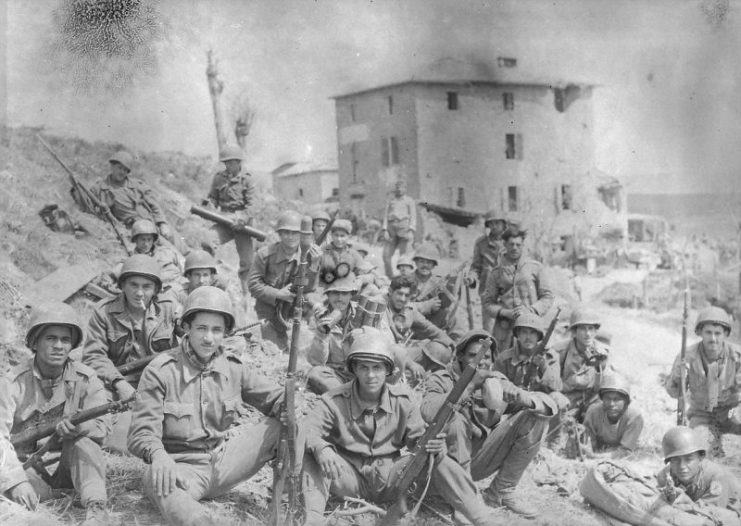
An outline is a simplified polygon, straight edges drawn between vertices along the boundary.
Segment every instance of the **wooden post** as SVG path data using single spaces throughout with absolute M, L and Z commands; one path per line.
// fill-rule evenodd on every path
M 207 51 L 207 59 L 208 63 L 206 72 L 212 104 L 214 116 L 218 147 L 220 152 L 226 146 L 227 142 L 223 117 L 221 110 L 221 98 L 224 88 L 224 83 L 219 77 L 217 60 L 213 56 L 213 50 Z

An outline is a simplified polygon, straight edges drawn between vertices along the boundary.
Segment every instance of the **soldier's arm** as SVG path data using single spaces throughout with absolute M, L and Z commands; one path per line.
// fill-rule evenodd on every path
M 680 373 L 682 365 L 681 362 L 681 357 L 679 354 L 674 361 L 670 374 L 665 377 L 663 386 L 670 397 L 677 399 L 681 396 L 681 377 Z
M 28 480 L 11 442 L 10 436 L 17 404 L 17 391 L 14 385 L 8 378 L 0 377 L 0 495 L 20 484 Z
M 547 268 L 541 266 L 535 277 L 538 300 L 533 303 L 530 307 L 534 312 L 540 316 L 545 315 L 552 306 L 554 301 L 554 296 L 551 282 L 550 273 Z
M 102 308 L 96 308 L 93 313 L 88 325 L 87 336 L 82 355 L 82 360 L 84 364 L 94 369 L 101 380 L 108 389 L 112 389 L 112 383 L 117 380 L 123 380 L 123 376 L 118 371 L 108 354 L 108 345 L 106 323 Z
M 91 377 L 85 385 L 85 394 L 82 409 L 88 409 L 100 406 L 108 402 L 107 395 L 103 384 L 99 378 L 95 377 Z M 100 442 L 105 438 L 109 425 L 111 419 L 110 415 L 104 415 L 78 425 L 78 430 L 80 434 Z
M 155 223 L 158 225 L 168 222 L 161 207 L 151 188 L 142 182 L 141 189 L 142 197 L 146 202 L 152 214 Z
M 282 403 L 284 398 L 284 388 L 274 382 L 269 380 L 264 376 L 254 372 L 252 364 L 246 363 L 242 363 L 241 392 L 243 401 L 254 407 L 267 416 L 279 417 Z
M 131 454 L 142 459 L 146 462 L 151 462 L 154 453 L 165 449 L 163 443 L 164 402 L 166 391 L 166 387 L 158 375 L 160 369 L 150 366 L 145 369 L 141 377 L 137 392 L 137 397 L 131 413 L 131 424 L 128 431 L 127 446 Z
M 432 422 L 445 401 L 449 392 L 453 386 L 448 380 L 447 376 L 440 373 L 434 373 L 427 378 L 425 385 L 425 389 L 420 408 L 421 415 L 425 422 Z
M 642 414 L 640 412 L 636 412 L 636 414 L 631 416 L 627 422 L 625 430 L 620 440 L 620 447 L 630 452 L 634 451 L 638 446 L 639 439 L 644 426 L 644 422 Z
M 386 204 L 382 225 L 382 230 L 387 230 L 388 228 L 388 219 L 391 207 L 392 202 L 390 198 Z
M 219 195 L 218 188 L 221 183 L 221 176 L 218 172 L 214 177 L 212 181 L 211 186 L 207 198 L 214 206 L 218 208 L 220 204 L 219 201 Z
M 400 405 L 407 414 L 406 421 L 405 444 L 408 449 L 413 450 L 424 434 L 426 427 L 425 421 L 423 420 L 421 412 L 417 404 L 410 399 L 407 399 Z
M 248 275 L 248 289 L 250 293 L 254 298 L 274 306 L 276 305 L 278 289 L 268 284 L 265 279 L 266 273 L 266 257 L 258 250 L 255 256 Z
M 495 319 L 499 316 L 499 314 L 503 307 L 500 303 L 500 299 L 497 286 L 496 271 L 489 272 L 483 294 L 481 300 L 484 308 L 488 315 Z
M 332 447 L 334 450 L 334 444 L 327 439 L 331 436 L 336 424 L 336 418 L 326 398 L 321 396 L 314 407 L 303 421 L 306 437 L 306 449 L 314 454 L 315 458 L 325 447 Z
M 584 418 L 584 429 L 588 440 L 588 444 L 591 444 L 591 448 L 593 452 L 597 452 L 599 443 L 598 434 L 598 430 L 594 421 L 595 409 L 598 406 L 594 405 L 588 409 Z
M 537 390 L 547 393 L 561 390 L 563 386 L 560 373 L 560 366 L 558 358 L 558 355 L 551 352 L 547 352 L 544 358 L 544 362 L 543 366 L 539 367 L 538 375 L 535 382 Z
M 409 220 L 410 228 L 412 231 L 416 231 L 417 222 L 416 205 L 415 200 L 408 196 Z
M 306 358 L 309 364 L 313 366 L 322 366 L 326 364 L 329 354 L 329 339 L 333 337 L 332 335 L 328 334 L 326 335 L 321 333 L 318 329 L 313 329 L 314 336 L 306 352 Z
M 422 314 L 415 310 L 413 313 L 413 319 L 411 329 L 413 331 L 414 339 L 428 339 L 439 342 L 446 346 L 453 346 L 454 344 L 453 340 L 441 329 L 425 318 Z
M 250 175 L 246 174 L 244 180 L 245 186 L 242 195 L 244 205 L 247 207 L 251 206 L 254 202 L 255 188 Z

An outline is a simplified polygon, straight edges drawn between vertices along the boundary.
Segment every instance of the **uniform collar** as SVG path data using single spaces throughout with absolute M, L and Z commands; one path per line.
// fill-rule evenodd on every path
M 62 373 L 58 379 L 60 380 L 69 381 L 76 379 L 76 375 L 70 359 L 68 358 L 63 368 Z M 35 361 L 35 357 L 30 358 L 30 368 L 34 377 L 40 381 L 47 381 L 51 379 L 49 379 L 42 376 L 37 366 Z
M 353 419 L 356 420 L 360 418 L 366 410 L 362 405 L 359 398 L 357 378 L 352 383 L 351 388 L 349 391 L 351 414 Z M 376 407 L 389 415 L 392 411 L 388 384 L 384 384 L 379 405 Z
M 111 180 L 112 176 L 112 174 L 108 174 L 104 182 L 104 186 L 110 189 L 111 188 L 118 188 L 129 187 L 130 185 L 130 179 L 128 175 L 125 178 L 123 185 L 119 186 L 118 185 L 114 185 Z
M 109 311 L 114 314 L 123 314 L 127 313 L 125 295 L 122 291 L 109 305 Z M 147 320 L 156 318 L 158 309 L 157 304 L 157 295 L 154 295 L 145 313 Z
M 281 243 L 279 241 L 276 253 L 276 262 L 288 261 L 295 260 L 298 262 L 300 261 L 300 257 L 301 251 L 300 245 L 292 252 Z
M 181 343 L 181 360 L 183 364 L 183 379 L 187 384 L 196 377 L 204 373 L 214 372 L 227 377 L 229 369 L 223 348 L 220 348 L 212 358 L 205 366 L 198 361 L 186 335 Z

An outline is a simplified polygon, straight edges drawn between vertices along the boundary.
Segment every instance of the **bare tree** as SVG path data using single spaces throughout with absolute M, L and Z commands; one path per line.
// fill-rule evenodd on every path
M 224 121 L 221 109 L 221 98 L 224 88 L 224 82 L 219 78 L 218 62 L 214 57 L 213 50 L 207 51 L 207 59 L 208 63 L 206 72 L 212 104 L 214 116 L 218 147 L 220 152 L 226 146 L 227 142 L 227 137 L 225 131 Z
M 235 137 L 237 142 L 242 149 L 246 149 L 247 138 L 251 131 L 256 117 L 256 112 L 249 97 L 244 90 L 239 90 L 239 92 L 232 102 L 231 109 L 231 115 L 235 123 L 234 130 Z

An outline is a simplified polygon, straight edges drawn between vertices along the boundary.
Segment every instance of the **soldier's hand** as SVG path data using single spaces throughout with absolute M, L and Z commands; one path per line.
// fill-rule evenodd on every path
M 469 287 L 470 288 L 476 288 L 477 284 L 477 280 L 475 276 L 467 275 L 464 279 L 465 285 Z
M 310 262 L 318 261 L 322 254 L 322 249 L 316 243 L 312 243 L 309 248 L 307 252 L 307 257 Z
M 158 225 L 158 229 L 161 236 L 169 240 L 173 240 L 173 234 L 172 230 L 168 224 L 166 223 L 161 223 Z
M 435 455 L 445 455 L 447 452 L 446 440 L 445 439 L 446 435 L 444 432 L 440 432 L 434 439 L 430 439 L 425 445 L 425 452 Z
M 38 503 L 38 496 L 32 486 L 27 480 L 13 487 L 10 491 L 10 498 L 15 502 L 24 506 L 31 511 L 35 510 Z
M 284 287 L 277 292 L 276 297 L 278 300 L 290 303 L 292 303 L 296 295 L 291 291 L 291 285 L 289 284 Z
M 405 371 L 409 371 L 412 381 L 416 383 L 421 382 L 425 375 L 425 370 L 423 366 L 409 359 L 404 366 Z
M 513 318 L 516 319 L 520 316 L 528 312 L 529 312 L 529 310 L 526 306 L 522 305 L 520 305 L 512 309 Z
M 330 447 L 326 447 L 317 454 L 316 459 L 325 477 L 329 478 L 331 480 L 338 480 L 341 474 L 342 468 L 341 459 L 334 449 Z
M 442 304 L 442 303 L 439 297 L 435 297 L 428 300 L 428 304 L 430 309 L 433 313 L 437 311 L 441 308 Z
M 520 393 L 524 390 L 516 386 L 513 382 L 503 380 L 501 383 L 502 389 L 503 400 L 508 403 L 518 402 L 520 397 Z
M 64 440 L 69 440 L 74 438 L 79 435 L 79 431 L 78 426 L 73 425 L 69 418 L 66 418 L 57 424 L 56 428 L 56 433 Z
M 514 309 L 511 309 L 503 308 L 499 311 L 498 316 L 501 318 L 507 318 L 505 319 L 513 320 L 515 316 L 514 313 Z
M 134 387 L 128 382 L 124 380 L 121 380 L 115 383 L 115 389 L 117 393 L 120 400 L 126 400 L 130 398 L 134 395 L 136 391 Z
M 471 383 L 472 388 L 475 389 L 481 388 L 485 380 L 494 376 L 494 372 L 486 368 L 480 367 L 476 369 L 476 370 Z
M 187 479 L 183 474 L 175 462 L 165 450 L 161 449 L 154 453 L 151 466 L 152 486 L 157 496 L 164 497 L 170 494 L 178 487 L 182 489 L 187 489 L 188 485 Z

